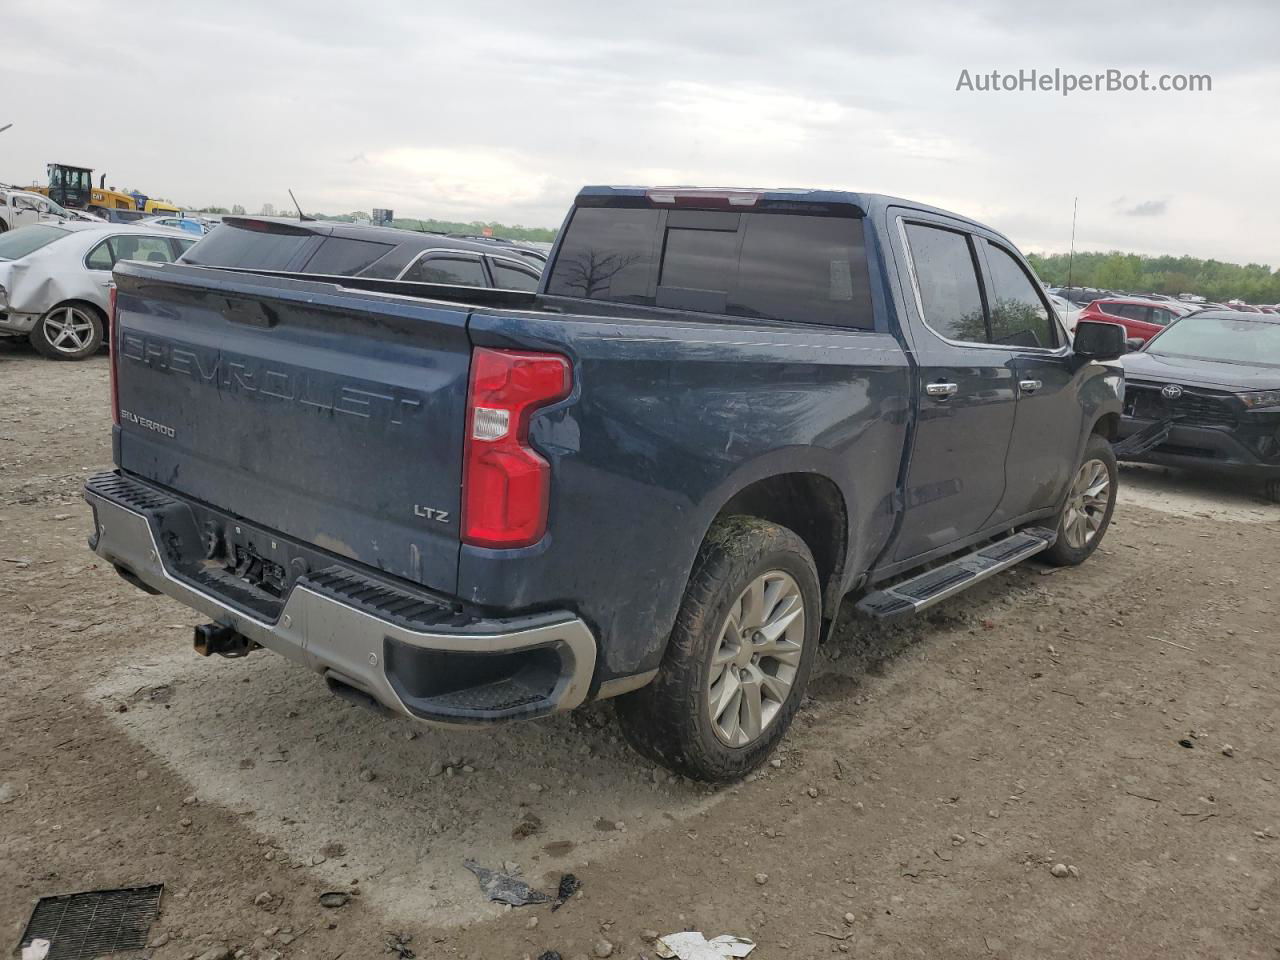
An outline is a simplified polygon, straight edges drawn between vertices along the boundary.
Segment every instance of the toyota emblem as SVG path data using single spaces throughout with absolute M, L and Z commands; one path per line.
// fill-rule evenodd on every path
M 1175 400 L 1181 397 L 1183 393 L 1183 389 L 1180 385 L 1174 384 L 1169 384 L 1164 386 L 1161 392 L 1163 397 L 1170 400 Z

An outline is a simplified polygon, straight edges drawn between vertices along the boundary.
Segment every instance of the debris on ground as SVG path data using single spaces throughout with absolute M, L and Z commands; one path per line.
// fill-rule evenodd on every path
M 388 933 L 384 940 L 384 952 L 393 953 L 402 960 L 414 960 L 416 953 L 408 946 L 413 938 L 411 934 L 395 933 Z
M 552 950 L 548 950 L 538 956 L 537 960 L 562 960 L 561 954 L 559 952 Z
M 701 932 L 687 931 L 662 936 L 655 942 L 655 954 L 665 960 L 721 960 L 747 957 L 755 948 L 756 944 L 751 940 L 730 935 L 720 935 L 709 941 L 705 937 Z
M 582 885 L 580 880 L 572 873 L 562 874 L 559 882 L 554 904 L 551 908 L 553 912 L 559 909 L 565 902 L 576 894 Z
M 329 891 L 321 894 L 318 899 L 321 906 L 328 908 L 339 908 L 349 903 L 351 899 L 351 895 L 344 891 Z
M 532 889 L 528 884 L 509 874 L 484 867 L 469 859 L 464 861 L 463 865 L 476 876 L 482 890 L 489 900 L 516 906 L 551 902 L 553 898 L 548 895 Z
M 543 825 L 540 817 L 531 811 L 526 810 L 512 831 L 512 839 L 525 839 L 540 832 Z

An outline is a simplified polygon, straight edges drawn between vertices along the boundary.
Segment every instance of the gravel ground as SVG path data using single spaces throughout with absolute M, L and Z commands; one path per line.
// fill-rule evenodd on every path
M 1084 567 L 1059 571 L 1028 564 L 896 628 L 873 628 L 851 618 L 822 656 L 807 705 L 773 765 L 740 786 L 715 791 L 655 772 L 619 744 L 608 706 L 500 731 L 446 732 L 375 717 L 326 694 L 320 680 L 264 652 L 237 663 L 190 654 L 191 613 L 173 602 L 133 591 L 84 548 L 89 514 L 78 493 L 85 476 L 109 462 L 106 358 L 75 365 L 41 361 L 23 346 L 0 347 L 0 675 L 9 681 L 0 719 L 0 950 L 14 946 L 38 896 L 150 881 L 167 884 L 150 954 L 158 960 L 198 957 L 223 946 L 251 958 L 381 957 L 389 936 L 406 937 L 419 957 L 523 958 L 554 948 L 564 955 L 654 956 L 645 934 L 690 928 L 753 937 L 759 960 L 818 957 L 1276 957 L 1280 943 L 1280 738 L 1280 672 L 1274 614 L 1280 514 L 1250 487 L 1126 467 L 1122 503 L 1104 548 Z M 565 870 L 582 879 L 582 893 L 555 913 L 547 905 L 506 910 L 483 901 L 462 859 L 518 867 L 531 885 L 552 891 Z M 346 907 L 322 909 L 317 897 L 329 889 L 353 893 Z

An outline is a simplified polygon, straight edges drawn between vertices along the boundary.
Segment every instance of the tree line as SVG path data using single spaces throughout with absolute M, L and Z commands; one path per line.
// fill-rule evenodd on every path
M 1069 254 L 1061 253 L 1047 255 L 1029 254 L 1028 259 L 1042 281 L 1054 286 L 1071 284 L 1127 292 L 1150 292 L 1166 294 L 1195 293 L 1219 302 L 1237 298 L 1249 303 L 1280 304 L 1280 273 L 1263 264 L 1250 263 L 1245 265 L 1187 256 L 1152 256 L 1112 251 L 1108 252 L 1076 252 L 1073 262 Z

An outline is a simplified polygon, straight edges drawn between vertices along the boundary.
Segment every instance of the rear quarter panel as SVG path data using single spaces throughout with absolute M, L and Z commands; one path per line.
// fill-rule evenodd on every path
M 475 345 L 558 351 L 572 358 L 575 380 L 572 396 L 534 418 L 530 439 L 554 466 L 548 535 L 534 548 L 500 551 L 463 546 L 459 566 L 459 593 L 466 600 L 499 607 L 574 606 L 603 639 L 600 679 L 643 671 L 658 665 L 700 543 L 718 511 L 732 495 L 759 478 L 794 472 L 822 474 L 835 482 L 844 497 L 852 552 L 846 570 L 862 570 L 885 543 L 893 525 L 892 503 L 908 422 L 907 358 L 890 334 L 808 327 L 668 320 L 617 320 L 540 314 L 502 315 L 473 313 L 469 330 Z

